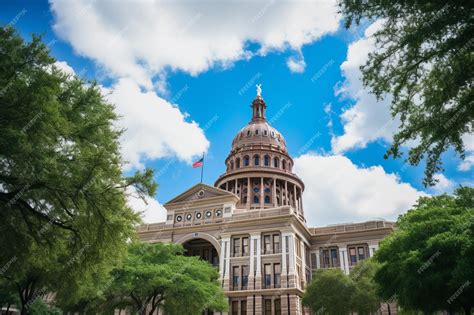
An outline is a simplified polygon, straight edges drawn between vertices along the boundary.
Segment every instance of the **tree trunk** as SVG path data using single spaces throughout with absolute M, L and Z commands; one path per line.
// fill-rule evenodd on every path
M 391 313 L 390 304 L 388 303 L 386 303 L 388 311 L 388 314 L 391 315 Z
M 7 304 L 6 315 L 9 315 L 10 312 L 9 311 L 11 304 L 9 303 Z
M 470 315 L 471 313 L 471 306 L 467 305 L 464 305 L 463 308 L 466 315 Z

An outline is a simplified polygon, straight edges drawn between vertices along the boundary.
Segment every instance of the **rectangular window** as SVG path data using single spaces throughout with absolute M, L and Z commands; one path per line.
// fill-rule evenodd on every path
M 235 256 L 239 256 L 240 252 L 240 238 L 234 238 L 233 243 L 233 254 L 234 258 Z
M 297 257 L 301 257 L 301 242 L 299 238 L 296 238 L 296 249 Z
M 279 299 L 275 299 L 274 302 L 274 315 L 281 315 L 281 300 Z
M 267 254 L 271 253 L 271 240 L 270 235 L 264 235 L 264 253 Z
M 242 252 L 243 256 L 248 256 L 249 254 L 249 238 L 247 237 L 243 237 L 242 240 Z
M 322 262 L 323 268 L 329 268 L 330 266 L 330 262 L 329 251 L 327 250 L 322 250 Z
M 264 309 L 265 311 L 265 315 L 272 315 L 272 301 L 268 299 L 266 299 L 264 305 L 265 305 Z
M 247 302 L 246 300 L 242 300 L 241 303 L 241 315 L 247 315 Z
M 242 266 L 242 289 L 245 290 L 246 290 L 248 285 L 248 281 L 249 267 L 247 266 Z
M 281 267 L 279 263 L 275 263 L 274 266 L 274 287 L 276 288 L 280 288 L 281 286 Z
M 237 267 L 233 267 L 233 290 L 238 290 L 239 288 L 240 277 L 239 270 L 241 268 Z
M 238 305 L 239 307 L 238 301 L 232 301 L 232 315 L 239 315 L 238 312 L 239 314 L 238 309 Z
M 280 235 L 278 234 L 274 234 L 273 237 L 273 252 L 276 253 L 280 253 Z
M 332 267 L 337 267 L 339 266 L 338 257 L 338 250 L 336 249 L 331 249 L 331 261 Z
M 350 261 L 351 265 L 355 265 L 357 264 L 357 260 L 356 249 L 355 247 L 351 247 L 350 249 L 349 247 L 349 251 Z
M 312 270 L 316 270 L 317 268 L 316 255 L 315 253 L 311 253 L 311 266 Z
M 271 264 L 265 264 L 264 267 L 264 288 L 271 288 Z
M 359 260 L 364 260 L 365 258 L 365 248 L 363 247 L 358 247 L 358 260 L 361 261 Z

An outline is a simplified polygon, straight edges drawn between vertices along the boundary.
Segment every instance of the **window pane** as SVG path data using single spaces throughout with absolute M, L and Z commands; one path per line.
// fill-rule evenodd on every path
M 248 283 L 248 276 L 249 270 L 248 266 L 242 266 L 242 289 L 247 289 Z
M 270 235 L 265 235 L 264 238 L 264 252 L 266 253 L 270 253 L 271 249 L 271 242 Z
M 352 265 L 356 264 L 357 262 L 357 260 L 356 251 L 354 247 L 350 248 L 349 247 L 350 257 L 350 261 Z
M 244 300 L 242 301 L 241 302 L 241 315 L 246 315 L 247 313 L 247 304 L 245 300 Z
M 233 290 L 238 290 L 239 286 L 240 277 L 239 272 L 240 267 L 233 267 Z
M 281 315 L 281 300 L 279 299 L 275 299 L 274 301 L 274 305 L 275 313 L 273 314 L 277 315 Z
M 332 267 L 336 267 L 339 266 L 338 260 L 338 256 L 337 249 L 331 249 L 331 259 Z
M 274 236 L 273 234 L 273 249 L 274 253 L 279 253 L 280 251 L 280 236 L 279 234 L 275 234 Z
M 270 300 L 265 300 L 265 315 L 272 315 L 272 301 Z
M 281 268 L 279 263 L 275 263 L 277 264 L 274 264 L 274 286 L 275 288 L 279 288 L 281 285 Z
M 365 259 L 365 252 L 364 247 L 358 247 L 358 259 L 361 260 Z
M 264 284 L 265 288 L 270 288 L 271 286 L 271 265 L 269 264 L 265 264 L 264 267 Z
M 238 312 L 238 301 L 233 301 L 232 304 L 232 315 L 239 315 Z
M 244 237 L 243 239 L 242 237 L 242 251 L 243 255 L 248 255 L 249 253 L 249 239 L 248 237 Z

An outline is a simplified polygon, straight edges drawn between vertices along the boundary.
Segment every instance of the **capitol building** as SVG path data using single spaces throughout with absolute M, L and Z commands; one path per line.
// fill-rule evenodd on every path
M 304 207 L 303 196 L 306 185 L 293 171 L 293 161 L 288 152 L 287 144 L 282 134 L 268 123 L 265 113 L 267 105 L 258 92 L 251 105 L 252 113 L 250 122 L 236 134 L 231 144 L 231 149 L 225 161 L 226 172 L 217 178 L 213 186 L 198 183 L 163 205 L 167 211 L 166 222 L 141 225 L 138 232 L 140 240 L 151 242 L 172 242 L 182 244 L 188 255 L 198 256 L 214 265 L 219 271 L 221 284 L 229 303 L 229 315 L 272 315 L 289 314 L 294 315 L 311 314 L 302 304 L 302 297 L 314 271 L 323 268 L 340 268 L 346 275 L 359 262 L 373 255 L 382 239 L 394 230 L 394 223 L 383 221 L 372 221 L 315 228 L 306 225 L 305 211 L 313 211 Z M 209 310 L 205 314 L 217 314 Z

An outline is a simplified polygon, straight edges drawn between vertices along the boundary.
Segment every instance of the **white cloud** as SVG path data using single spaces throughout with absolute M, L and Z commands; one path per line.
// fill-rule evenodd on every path
M 455 183 L 449 179 L 444 175 L 440 173 L 436 174 L 433 175 L 434 179 L 438 181 L 437 182 L 436 184 L 429 189 L 438 194 L 443 193 L 451 193 L 455 187 Z
M 151 88 L 151 78 L 166 69 L 180 70 L 193 74 L 197 74 L 217 65 L 228 65 L 239 59 L 251 57 L 253 53 L 247 49 L 248 42 L 261 45 L 260 54 L 265 54 L 272 50 L 290 49 L 298 52 L 301 47 L 337 30 L 340 21 L 335 0 L 280 2 L 264 0 L 248 2 L 210 2 L 116 1 L 82 1 L 50 0 L 51 7 L 55 16 L 54 29 L 60 37 L 70 42 L 78 54 L 92 58 L 100 65 L 109 70 L 114 77 L 130 77 L 143 86 Z
M 301 176 L 306 186 L 304 193 L 305 216 L 310 226 L 319 226 L 344 222 L 355 222 L 368 220 L 380 217 L 391 220 L 395 220 L 397 216 L 410 208 L 420 196 L 426 195 L 425 193 L 417 190 L 409 184 L 402 182 L 396 174 L 387 173 L 380 165 L 367 168 L 359 167 L 346 157 L 340 155 L 324 156 L 308 153 L 295 159 L 295 172 Z
M 162 222 L 166 221 L 166 210 L 156 199 L 149 197 L 145 197 L 145 201 L 137 196 L 136 192 L 133 188 L 129 188 L 127 192 L 128 196 L 127 201 L 128 205 L 137 213 L 139 213 L 144 223 L 151 223 Z
M 465 145 L 466 155 L 465 159 L 458 164 L 458 170 L 463 171 L 470 171 L 471 169 L 474 165 L 474 134 L 465 134 L 462 138 L 464 145 Z
M 54 64 L 55 67 L 60 70 L 67 74 L 71 75 L 71 76 L 75 75 L 75 71 L 74 70 L 67 62 L 63 61 L 56 61 Z
M 297 73 L 301 73 L 304 72 L 306 65 L 305 61 L 304 60 L 301 55 L 301 57 L 290 57 L 287 61 L 287 65 L 291 72 Z
M 195 121 L 188 122 L 185 115 L 179 109 L 157 95 L 153 92 L 143 92 L 138 85 L 130 79 L 120 79 L 113 87 L 111 91 L 104 90 L 107 100 L 116 105 L 116 111 L 121 117 L 118 126 L 126 129 L 121 139 L 122 153 L 123 158 L 130 163 L 127 168 L 142 168 L 144 160 L 175 156 L 183 161 L 190 162 L 193 156 L 200 154 L 208 149 L 209 143 L 199 125 Z
M 379 20 L 370 25 L 365 32 L 365 37 L 349 45 L 347 58 L 340 67 L 345 78 L 343 85 L 336 92 L 344 97 L 355 100 L 355 104 L 344 111 L 341 115 L 341 119 L 344 126 L 344 133 L 339 136 L 334 136 L 331 141 L 333 152 L 337 154 L 356 148 L 364 148 L 370 142 L 382 139 L 388 142 L 392 140 L 392 136 L 394 132 L 398 127 L 399 123 L 397 119 L 393 119 L 390 112 L 390 106 L 391 100 L 389 96 L 385 96 L 384 100 L 380 101 L 363 86 L 361 79 L 361 75 L 360 66 L 365 64 L 369 52 L 374 50 L 375 44 L 371 35 L 381 27 L 382 20 Z

